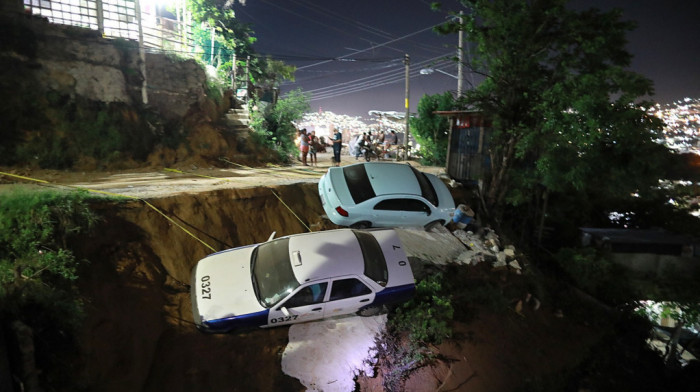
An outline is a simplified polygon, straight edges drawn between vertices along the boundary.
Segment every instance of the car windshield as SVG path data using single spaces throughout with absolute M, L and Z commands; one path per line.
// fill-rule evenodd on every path
M 289 238 L 283 238 L 277 240 L 266 242 L 258 246 L 253 253 L 251 259 L 251 267 L 253 284 L 255 291 L 257 297 L 262 306 L 268 308 L 274 305 L 294 290 L 299 284 L 294 275 L 289 255 Z
M 371 233 L 354 230 L 353 231 L 360 245 L 364 261 L 364 274 L 382 286 L 386 286 L 388 279 L 388 273 L 387 264 L 380 246 L 375 237 Z
M 361 203 L 376 196 L 373 188 L 371 184 L 364 165 L 350 165 L 343 168 L 344 177 L 354 202 L 357 204 Z
M 420 187 L 422 196 L 423 197 L 438 208 L 439 204 L 436 192 L 430 181 L 425 174 L 412 167 L 411 168 L 416 177 Z

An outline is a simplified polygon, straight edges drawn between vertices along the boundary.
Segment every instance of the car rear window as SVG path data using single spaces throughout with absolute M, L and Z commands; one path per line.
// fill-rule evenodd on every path
M 439 205 L 437 194 L 434 188 L 425 174 L 412 167 L 411 168 L 415 175 L 420 187 L 422 196 L 436 207 L 440 206 Z
M 364 274 L 371 279 L 383 286 L 387 285 L 388 277 L 388 270 L 384 254 L 377 240 L 372 234 L 365 232 L 353 230 L 353 232 L 358 240 L 364 260 Z
M 358 204 L 376 196 L 373 188 L 371 184 L 364 165 L 350 165 L 343 168 L 344 177 L 354 202 Z

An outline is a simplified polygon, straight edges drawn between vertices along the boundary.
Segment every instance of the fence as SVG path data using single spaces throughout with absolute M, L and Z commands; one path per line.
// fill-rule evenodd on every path
M 191 26 L 191 16 L 184 6 L 184 2 L 175 6 L 177 16 L 150 2 L 140 2 L 136 0 L 23 0 L 25 9 L 33 14 L 45 17 L 52 23 L 69 25 L 98 30 L 107 38 L 123 38 L 139 41 L 139 21 L 143 35 L 143 45 L 147 47 L 179 52 L 184 55 L 192 54 L 194 50 L 194 41 Z

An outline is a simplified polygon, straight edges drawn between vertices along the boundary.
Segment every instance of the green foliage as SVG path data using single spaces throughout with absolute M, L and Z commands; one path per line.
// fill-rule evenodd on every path
M 408 333 L 409 341 L 412 346 L 419 347 L 428 344 L 439 344 L 446 338 L 450 338 L 452 331 L 451 324 L 454 312 L 449 295 L 446 293 L 443 274 L 438 273 L 418 282 L 416 286 L 416 294 L 412 300 L 399 306 L 389 320 L 389 327 L 398 331 L 404 331 Z
M 275 150 L 283 160 L 289 159 L 289 155 L 296 155 L 296 146 L 294 143 L 297 131 L 292 122 L 302 119 L 304 113 L 310 109 L 309 101 L 309 97 L 300 90 L 294 90 L 288 94 L 286 98 L 281 99 L 275 104 L 267 104 L 258 111 L 254 111 L 251 115 L 252 119 L 251 124 L 253 140 L 260 145 Z
M 295 67 L 287 65 L 279 61 L 257 55 L 252 46 L 256 39 L 253 31 L 249 26 L 238 21 L 231 7 L 234 2 L 227 1 L 223 2 L 215 0 L 191 0 L 190 7 L 196 20 L 202 22 L 193 26 L 193 35 L 196 46 L 200 48 L 200 61 L 215 67 L 221 79 L 226 80 L 230 78 L 230 73 L 233 66 L 237 69 L 237 85 L 247 85 L 248 81 L 256 86 L 265 89 L 270 89 L 277 86 L 284 80 L 294 80 Z M 247 80 L 243 79 L 241 70 L 248 69 Z M 212 25 L 214 29 L 214 41 L 212 44 Z M 234 55 L 236 59 L 235 64 L 232 63 Z
M 50 356 L 51 348 L 42 346 L 41 342 L 70 339 L 82 320 L 82 302 L 74 285 L 82 261 L 75 258 L 67 244 L 69 239 L 92 228 L 98 219 L 86 204 L 87 194 L 82 192 L 62 193 L 52 191 L 19 190 L 1 194 L 0 199 L 0 313 L 5 321 L 20 320 L 32 328 L 37 339 L 37 357 L 40 362 Z
M 410 119 L 410 128 L 413 135 L 421 147 L 422 164 L 444 166 L 446 162 L 448 143 L 449 129 L 450 124 L 447 117 L 438 115 L 433 112 L 438 111 L 444 111 L 453 110 L 455 105 L 455 101 L 451 93 L 447 92 L 446 93 L 433 95 L 424 95 L 420 100 L 417 107 L 418 113 L 418 117 L 414 117 Z
M 221 104 L 223 97 L 223 90 L 224 86 L 220 79 L 213 79 L 207 78 L 207 96 L 213 100 L 218 104 Z
M 34 356 L 38 367 L 42 372 L 39 377 L 42 385 L 60 390 L 62 386 L 74 385 L 69 376 L 74 373 L 71 369 L 71 360 L 64 355 L 60 357 L 55 353 L 76 352 L 75 334 L 83 321 L 83 303 L 75 286 L 83 260 L 77 260 L 67 245 L 77 234 L 83 234 L 92 229 L 98 220 L 87 204 L 87 192 L 63 192 L 20 189 L 0 194 L 0 325 L 0 330 L 8 331 L 9 324 L 16 320 L 20 321 L 31 328 L 34 339 Z
M 576 286 L 599 299 L 611 304 L 620 304 L 635 299 L 638 293 L 632 288 L 630 278 L 623 267 L 612 262 L 605 253 L 592 248 L 562 248 L 556 255 L 557 262 Z
M 653 93 L 651 81 L 627 70 L 632 56 L 625 50 L 625 34 L 634 27 L 631 23 L 620 21 L 620 11 L 601 12 L 597 10 L 575 11 L 567 8 L 565 0 L 538 2 L 503 0 L 488 1 L 464 0 L 468 10 L 463 25 L 454 20 L 441 29 L 445 33 L 454 33 L 462 29 L 477 47 L 470 68 L 486 77 L 480 86 L 466 92 L 463 104 L 474 106 L 492 120 L 493 132 L 489 142 L 492 168 L 484 194 L 488 210 L 495 212 L 497 218 L 509 209 L 523 223 L 523 232 L 534 232 L 534 226 L 552 210 L 583 204 L 582 210 L 600 212 L 609 199 L 627 197 L 634 192 L 643 191 L 660 178 L 667 151 L 653 142 L 654 136 L 661 128 L 660 122 L 645 113 L 646 103 L 637 100 Z M 549 196 L 549 205 L 545 208 L 542 199 Z
M 0 272 L 0 295 L 7 296 L 14 290 L 24 290 L 31 286 L 35 287 L 42 285 L 54 286 L 51 282 L 70 282 L 77 278 L 77 263 L 67 246 L 67 238 L 92 228 L 98 219 L 86 205 L 87 194 L 82 192 L 64 193 L 20 190 L 3 194 L 0 209 Z
M 444 282 L 445 278 L 442 273 L 436 273 L 418 282 L 416 286 L 416 292 L 413 299 L 399 306 L 390 314 L 387 324 L 387 330 L 379 337 L 375 339 L 378 357 L 384 362 L 381 367 L 384 389 L 388 391 L 402 391 L 402 381 L 415 369 L 434 359 L 434 354 L 425 347 L 429 344 L 439 344 L 445 339 L 451 337 L 452 331 L 453 308 Z

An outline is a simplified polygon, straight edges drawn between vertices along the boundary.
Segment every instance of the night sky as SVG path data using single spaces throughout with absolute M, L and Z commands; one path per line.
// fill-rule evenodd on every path
M 296 81 L 282 85 L 282 93 L 299 88 L 311 94 L 311 106 L 314 111 L 321 109 L 339 114 L 367 117 L 368 110 L 404 112 L 405 84 L 404 54 L 410 55 L 410 108 L 413 113 L 421 96 L 457 90 L 457 66 L 445 58 L 456 54 L 458 35 L 439 36 L 430 29 L 449 18 L 447 11 L 459 11 L 459 2 L 452 0 L 443 1 L 443 12 L 435 12 L 430 9 L 431 0 L 284 0 L 248 0 L 245 6 L 235 3 L 234 8 L 238 20 L 251 24 L 258 40 L 254 45 L 256 52 L 298 67 Z M 647 0 L 572 0 L 569 7 L 579 10 L 594 7 L 606 11 L 616 7 L 624 10 L 623 19 L 637 22 L 639 27 L 628 35 L 628 51 L 635 55 L 630 69 L 654 80 L 656 94 L 653 99 L 661 103 L 667 103 L 687 97 L 700 98 L 700 1 L 669 0 L 664 2 Z M 479 83 L 479 78 L 465 71 L 464 89 L 470 88 L 470 83 Z M 419 73 L 424 68 L 438 69 L 456 77 L 437 72 L 427 75 Z

